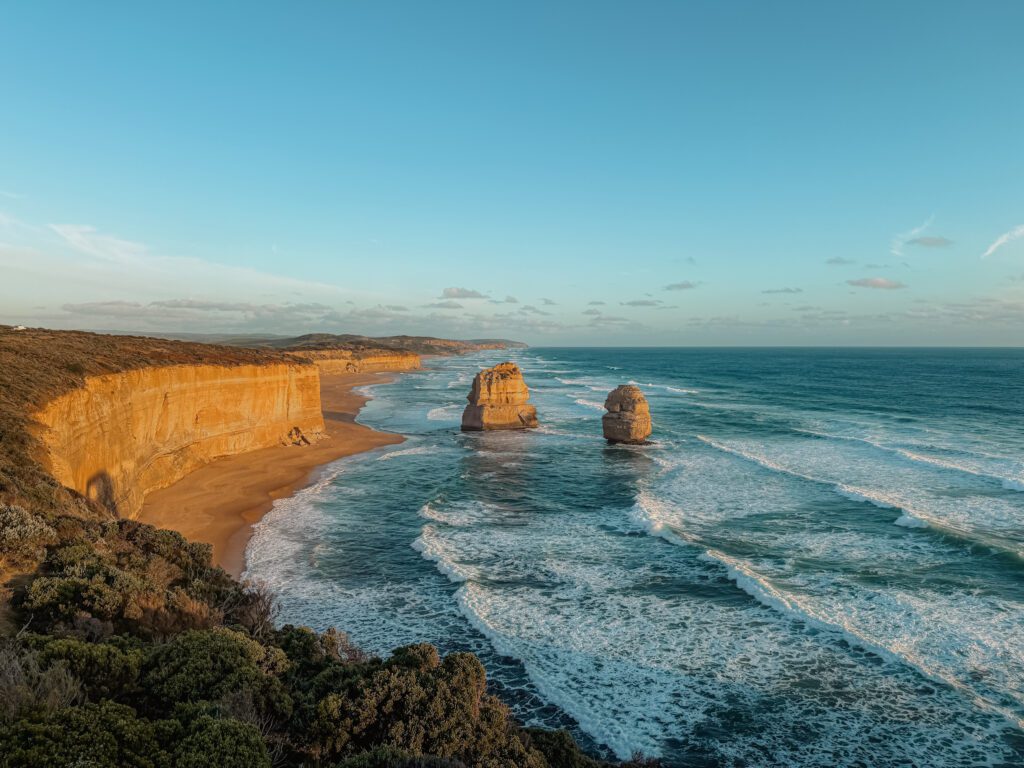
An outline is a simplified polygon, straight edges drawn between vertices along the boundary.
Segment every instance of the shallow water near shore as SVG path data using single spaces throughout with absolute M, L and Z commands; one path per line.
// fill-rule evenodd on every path
M 432 641 L 443 651 L 472 650 L 484 660 L 492 686 L 525 723 L 570 728 L 593 751 L 625 757 L 637 749 L 678 766 L 1024 766 L 1024 352 L 1017 350 L 749 350 L 536 348 L 431 360 L 430 368 L 375 388 L 359 422 L 409 436 L 405 443 L 336 462 L 324 469 L 318 483 L 282 501 L 258 524 L 248 550 L 248 575 L 266 582 L 279 595 L 283 622 L 344 628 L 359 645 L 377 654 L 407 642 Z M 521 365 L 543 426 L 531 432 L 461 434 L 458 421 L 475 371 L 511 357 Z M 608 390 L 627 381 L 639 384 L 649 398 L 656 431 L 649 447 L 609 447 L 601 438 L 601 405 Z

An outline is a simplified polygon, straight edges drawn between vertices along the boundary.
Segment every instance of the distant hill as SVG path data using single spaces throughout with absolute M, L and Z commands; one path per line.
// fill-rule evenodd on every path
M 237 346 L 288 350 L 331 349 L 386 349 L 408 351 L 423 355 L 451 355 L 489 349 L 524 348 L 528 346 L 524 343 L 505 339 L 483 339 L 455 340 L 424 336 L 405 335 L 382 337 L 374 337 L 352 334 L 332 334 L 317 333 L 291 337 L 269 336 L 264 337 L 246 336 L 231 337 L 225 336 L 218 339 L 219 343 Z
M 241 347 L 286 350 L 319 349 L 346 349 L 356 351 L 372 349 L 383 349 L 407 351 L 423 355 L 452 355 L 490 349 L 515 349 L 529 347 L 524 342 L 497 338 L 471 339 L 445 339 L 436 337 L 403 335 L 375 337 L 353 334 L 338 334 L 316 333 L 294 336 L 270 334 L 184 333 L 158 333 L 148 332 L 133 335 L 174 340 Z M 102 331 L 113 335 L 130 335 L 119 331 Z

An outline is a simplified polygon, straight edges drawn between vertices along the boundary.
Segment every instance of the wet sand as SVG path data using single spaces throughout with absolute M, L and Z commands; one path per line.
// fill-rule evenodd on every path
M 237 578 L 245 569 L 245 551 L 254 526 L 272 507 L 274 500 L 288 496 L 309 483 L 316 469 L 339 458 L 404 441 L 401 435 L 379 432 L 353 421 L 368 398 L 353 392 L 355 387 L 392 381 L 395 374 L 389 373 L 327 375 L 321 378 L 321 398 L 327 437 L 310 446 L 300 447 L 277 446 L 219 459 L 195 471 L 174 484 L 148 495 L 138 519 L 153 525 L 178 531 L 191 540 L 213 544 L 213 561 Z

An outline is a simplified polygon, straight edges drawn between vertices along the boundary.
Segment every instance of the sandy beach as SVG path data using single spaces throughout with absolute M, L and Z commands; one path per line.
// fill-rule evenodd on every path
M 401 435 L 379 432 L 355 422 L 355 417 L 368 399 L 352 390 L 356 387 L 393 380 L 395 374 L 385 373 L 328 375 L 321 378 L 321 397 L 327 438 L 303 448 L 277 446 L 219 459 L 195 471 L 174 484 L 151 494 L 146 498 L 139 519 L 153 525 L 178 531 L 191 540 L 212 544 L 214 562 L 236 577 L 245 569 L 245 549 L 252 534 L 252 527 L 271 509 L 274 500 L 288 496 L 308 483 L 315 469 L 339 458 L 404 441 Z

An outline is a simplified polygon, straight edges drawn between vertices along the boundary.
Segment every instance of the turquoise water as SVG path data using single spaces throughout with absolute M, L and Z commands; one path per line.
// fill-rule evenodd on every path
M 729 350 L 536 348 L 431 361 L 431 368 L 376 388 L 359 421 L 408 436 L 406 443 L 332 464 L 314 486 L 278 504 L 259 525 L 248 552 L 250 576 L 266 581 L 281 597 L 282 621 L 345 629 L 363 648 L 380 653 L 405 642 L 430 641 L 446 651 L 472 649 L 484 660 L 493 687 L 526 723 L 568 727 L 593 751 L 625 757 L 636 750 L 663 757 L 669 766 L 1024 766 L 1024 352 L 1005 350 Z M 543 427 L 532 432 L 460 434 L 459 419 L 474 372 L 511 356 L 523 368 Z M 650 401 L 656 431 L 649 447 L 608 447 L 600 437 L 601 404 L 610 388 L 631 381 L 640 384 Z

